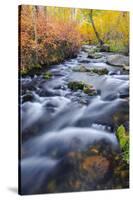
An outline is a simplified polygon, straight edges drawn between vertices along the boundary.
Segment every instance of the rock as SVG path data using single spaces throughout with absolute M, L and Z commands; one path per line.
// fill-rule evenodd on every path
M 87 95 L 93 96 L 97 94 L 96 90 L 95 89 L 92 85 L 84 85 L 83 91 L 85 92 L 83 93 L 89 94 Z
M 110 50 L 110 48 L 108 44 L 102 44 L 104 45 L 100 46 L 100 52 L 109 52 Z
M 54 180 L 52 180 L 48 182 L 47 188 L 48 192 L 53 193 L 55 190 L 56 192 L 56 181 Z
M 22 103 L 29 101 L 30 101 L 30 102 L 34 100 L 34 97 L 32 93 L 30 92 L 24 95 L 22 101 L 24 102 Z
M 107 57 L 107 63 L 114 66 L 124 67 L 125 66 L 129 66 L 129 57 L 127 56 L 122 55 L 118 54 L 116 55 L 111 55 Z
M 95 68 L 91 70 L 91 72 L 96 73 L 99 75 L 109 74 L 107 73 L 109 72 L 106 68 L 98 69 Z
M 95 88 L 90 84 L 86 84 L 81 81 L 77 82 L 79 81 L 71 81 L 73 82 L 69 82 L 68 85 L 69 88 L 75 91 L 80 90 L 78 89 L 82 90 L 82 91 L 90 96 L 93 96 L 97 94 L 97 92 Z
M 68 83 L 68 88 L 69 88 L 76 91 L 76 90 L 81 89 L 79 90 L 83 90 L 84 86 L 84 84 L 81 80 L 80 82 L 76 81 L 73 81 Z
M 75 67 L 74 66 L 73 71 L 78 72 L 87 72 L 87 68 L 85 66 L 81 65 L 77 67 Z
M 79 59 L 78 62 L 81 63 L 90 63 L 90 60 L 88 59 Z
M 105 178 L 105 177 L 109 170 L 110 164 L 110 163 L 105 157 L 98 155 L 94 155 L 96 156 L 90 156 L 85 159 L 81 164 L 82 171 L 83 170 L 86 174 L 87 177 L 88 175 L 89 182 L 99 181 Z
M 52 73 L 49 71 L 48 71 L 43 74 L 43 78 L 48 80 L 49 79 L 52 77 Z
M 110 171 L 110 162 L 106 157 L 99 155 L 94 155 L 90 156 L 83 154 L 85 153 L 77 152 L 70 152 L 67 156 L 65 160 L 65 165 L 67 167 L 62 166 L 64 167 L 62 168 L 70 167 L 71 171 L 68 174 L 68 175 L 64 177 L 64 182 L 68 183 L 70 187 L 70 181 L 71 182 L 75 183 L 78 179 L 78 184 L 75 184 L 71 185 L 74 191 L 79 185 L 80 190 L 81 189 L 81 185 L 84 190 L 89 188 L 89 187 L 93 188 L 93 185 L 96 185 L 95 186 L 102 181 L 105 181 Z M 80 183 L 82 184 L 79 184 Z
M 96 46 L 87 45 L 83 45 L 81 50 L 88 53 L 93 53 L 101 51 L 100 50 L 100 48 Z
M 57 182 L 58 191 L 77 191 L 103 189 L 108 189 L 120 187 L 122 188 L 128 185 L 129 177 L 128 179 L 129 171 L 127 164 L 121 159 L 120 153 L 119 155 L 117 151 L 117 153 L 110 149 L 108 143 L 106 147 L 105 148 L 105 144 L 99 144 L 99 143 L 95 145 L 84 151 L 78 150 L 79 151 L 74 151 L 74 150 L 67 153 L 60 163 L 60 167 L 59 172 L 57 178 Z M 115 159 L 117 155 L 118 159 Z M 78 142 L 77 146 L 79 144 L 79 140 Z
M 109 70 L 108 72 L 107 68 L 88 68 L 82 65 L 81 66 L 73 68 L 73 71 L 78 72 L 84 72 L 97 73 L 95 74 L 101 75 L 108 74 Z
M 123 65 L 123 70 L 129 71 L 129 66 Z
M 94 59 L 98 59 L 102 57 L 103 55 L 100 53 L 89 53 L 88 56 L 88 58 Z

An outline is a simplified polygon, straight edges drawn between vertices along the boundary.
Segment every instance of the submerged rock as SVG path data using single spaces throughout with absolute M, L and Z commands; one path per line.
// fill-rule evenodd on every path
M 122 55 L 118 54 L 114 55 L 111 55 L 107 57 L 107 63 L 114 66 L 121 66 L 119 67 L 129 66 L 129 57 L 127 56 Z

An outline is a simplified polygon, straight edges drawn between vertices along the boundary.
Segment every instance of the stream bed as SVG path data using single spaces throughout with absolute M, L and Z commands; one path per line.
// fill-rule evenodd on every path
M 108 52 L 100 52 L 100 58 L 88 58 L 88 54 L 87 49 L 94 48 L 88 45 L 81 49 L 77 57 L 73 59 L 69 59 L 60 64 L 49 67 L 48 70 L 52 75 L 49 79 L 44 78 L 45 69 L 39 73 L 34 74 L 21 77 L 21 103 L 20 107 L 21 113 L 21 159 L 20 163 L 21 191 L 23 194 L 50 193 L 95 190 L 129 188 L 129 180 L 128 165 L 120 158 L 121 152 L 117 138 L 115 133 L 118 126 L 124 124 L 127 130 L 129 129 L 129 73 L 122 68 L 107 64 L 106 60 L 107 56 L 113 54 Z M 96 95 L 92 96 L 88 95 L 81 90 L 73 90 L 68 87 L 69 82 L 77 82 L 81 81 L 87 84 L 91 84 L 97 91 Z M 87 71 L 77 70 L 82 67 L 89 69 L 107 69 L 108 73 L 101 75 Z

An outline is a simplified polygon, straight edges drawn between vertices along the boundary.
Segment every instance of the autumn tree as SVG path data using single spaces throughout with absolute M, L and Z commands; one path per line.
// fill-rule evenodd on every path
M 101 39 L 99 34 L 96 28 L 93 18 L 93 10 L 91 9 L 89 13 L 90 21 L 91 23 L 95 34 L 99 44 L 102 46 L 104 43 L 102 39 Z

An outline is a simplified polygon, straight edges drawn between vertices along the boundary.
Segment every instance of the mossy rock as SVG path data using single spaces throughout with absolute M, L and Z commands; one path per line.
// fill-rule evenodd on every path
M 109 171 L 110 163 L 105 157 L 98 155 L 94 155 L 96 156 L 90 156 L 86 157 L 81 164 L 81 168 L 88 177 L 90 182 L 99 181 L 103 179 L 108 172 Z
M 96 68 L 86 68 L 85 66 L 81 65 L 81 66 L 73 68 L 73 71 L 76 72 L 86 72 L 95 73 L 99 75 L 104 75 L 109 73 L 107 72 L 109 72 L 107 68 L 100 68 L 102 69 Z
M 41 66 L 38 62 L 37 64 L 33 64 L 31 68 L 37 69 L 41 69 Z
M 76 81 L 73 81 L 68 83 L 68 88 L 72 89 L 70 90 L 76 90 L 74 91 L 81 89 L 79 90 L 83 90 L 84 86 L 84 84 L 81 80 L 80 82 Z
M 51 72 L 49 71 L 48 71 L 44 73 L 43 76 L 44 79 L 48 80 L 53 76 Z
M 73 81 L 68 83 L 68 88 L 70 88 L 70 89 L 75 91 L 79 90 L 83 90 L 82 91 L 90 96 L 96 95 L 97 93 L 96 89 L 92 86 L 94 85 L 89 84 L 85 84 L 85 83 L 81 81 L 77 82 L 79 81 Z
M 100 46 L 100 52 L 109 52 L 110 50 L 110 46 L 107 44 L 102 44 L 104 45 Z
M 74 67 L 72 70 L 75 72 L 87 72 L 88 71 L 86 67 L 83 65 L 79 65 L 81 66 Z
M 102 57 L 103 55 L 100 53 L 89 53 L 88 56 L 88 58 L 94 59 L 98 59 Z
M 101 75 L 108 74 L 108 70 L 106 68 L 98 69 L 94 69 L 96 68 L 93 69 L 90 71 L 99 75 Z
M 85 92 L 83 93 L 89 94 L 87 95 L 93 96 L 97 94 L 96 90 L 95 89 L 92 85 L 84 85 L 83 91 Z
M 125 127 L 122 125 L 120 126 L 119 126 L 117 130 L 116 135 L 118 139 L 120 147 L 123 153 L 122 156 L 124 161 L 125 160 L 128 164 L 129 162 L 129 136 L 127 132 L 126 131 Z
M 22 68 L 24 69 L 21 69 L 20 73 L 23 77 L 24 76 L 28 74 L 28 70 L 26 68 Z

